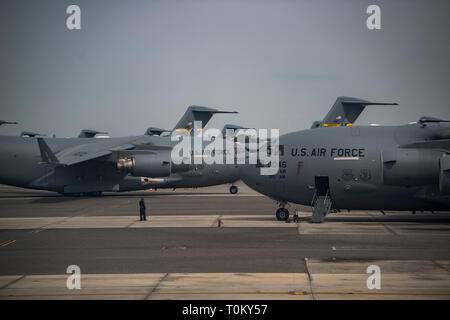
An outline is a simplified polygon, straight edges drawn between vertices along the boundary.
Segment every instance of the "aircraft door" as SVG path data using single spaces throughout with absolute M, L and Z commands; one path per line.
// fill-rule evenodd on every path
M 329 184 L 329 176 L 315 176 L 315 185 L 316 193 L 312 205 L 313 207 L 312 222 L 317 223 L 323 222 L 324 218 L 330 210 L 332 204 L 331 202 Z
M 329 177 L 327 176 L 315 176 L 315 180 L 316 196 L 329 196 Z

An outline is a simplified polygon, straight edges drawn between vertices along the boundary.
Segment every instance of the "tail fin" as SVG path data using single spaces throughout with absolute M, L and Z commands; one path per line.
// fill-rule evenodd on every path
M 366 106 L 371 105 L 399 105 L 396 103 L 384 103 L 372 102 L 356 98 L 342 96 L 337 98 L 334 104 L 330 110 L 321 122 L 314 122 L 312 128 L 322 127 L 343 126 L 351 126 L 355 122 Z
M 207 107 L 199 106 L 189 106 L 183 116 L 175 126 L 173 130 L 186 130 L 191 131 L 194 126 L 194 121 L 202 121 L 202 125 L 204 128 L 214 114 L 223 113 L 238 113 L 235 111 L 231 112 L 227 111 L 222 111 L 215 109 Z

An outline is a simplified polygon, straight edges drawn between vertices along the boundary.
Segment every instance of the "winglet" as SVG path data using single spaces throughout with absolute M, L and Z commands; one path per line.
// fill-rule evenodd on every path
M 50 148 L 43 138 L 37 138 L 38 143 L 41 155 L 42 161 L 46 163 L 53 164 L 59 164 L 59 161 Z

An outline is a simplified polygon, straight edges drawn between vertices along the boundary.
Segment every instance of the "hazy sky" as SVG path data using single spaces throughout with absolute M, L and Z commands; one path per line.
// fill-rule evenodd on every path
M 61 136 L 75 136 L 83 128 L 106 130 L 113 136 L 142 134 L 148 126 L 172 128 L 190 104 L 194 104 L 239 111 L 239 115 L 221 115 L 212 119 L 210 126 L 221 127 L 226 123 L 263 128 L 280 128 L 282 133 L 308 128 L 314 120 L 322 119 L 338 95 L 345 95 L 383 102 L 399 102 L 399 107 L 369 107 L 357 123 L 400 124 L 417 120 L 422 114 L 450 119 L 450 1 L 379 1 L 373 0 L 335 1 L 274 1 L 248 0 L 196 1 L 117 1 L 73 0 L 35 1 L 1 0 L 0 5 L 0 119 L 20 122 L 18 126 L 0 126 L 0 134 L 19 134 L 23 129 Z M 74 3 L 81 7 L 81 30 L 69 31 L 66 27 L 66 7 Z M 369 31 L 366 26 L 366 9 L 371 3 L 381 6 L 381 30 Z

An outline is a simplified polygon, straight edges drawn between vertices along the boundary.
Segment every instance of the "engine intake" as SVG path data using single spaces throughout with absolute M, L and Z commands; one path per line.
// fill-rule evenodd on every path
M 119 171 L 129 173 L 134 176 L 154 177 L 165 177 L 170 175 L 171 171 L 171 165 L 170 154 L 165 152 L 161 152 L 154 154 L 140 154 L 134 155 L 130 157 L 119 159 L 117 163 L 117 168 Z

